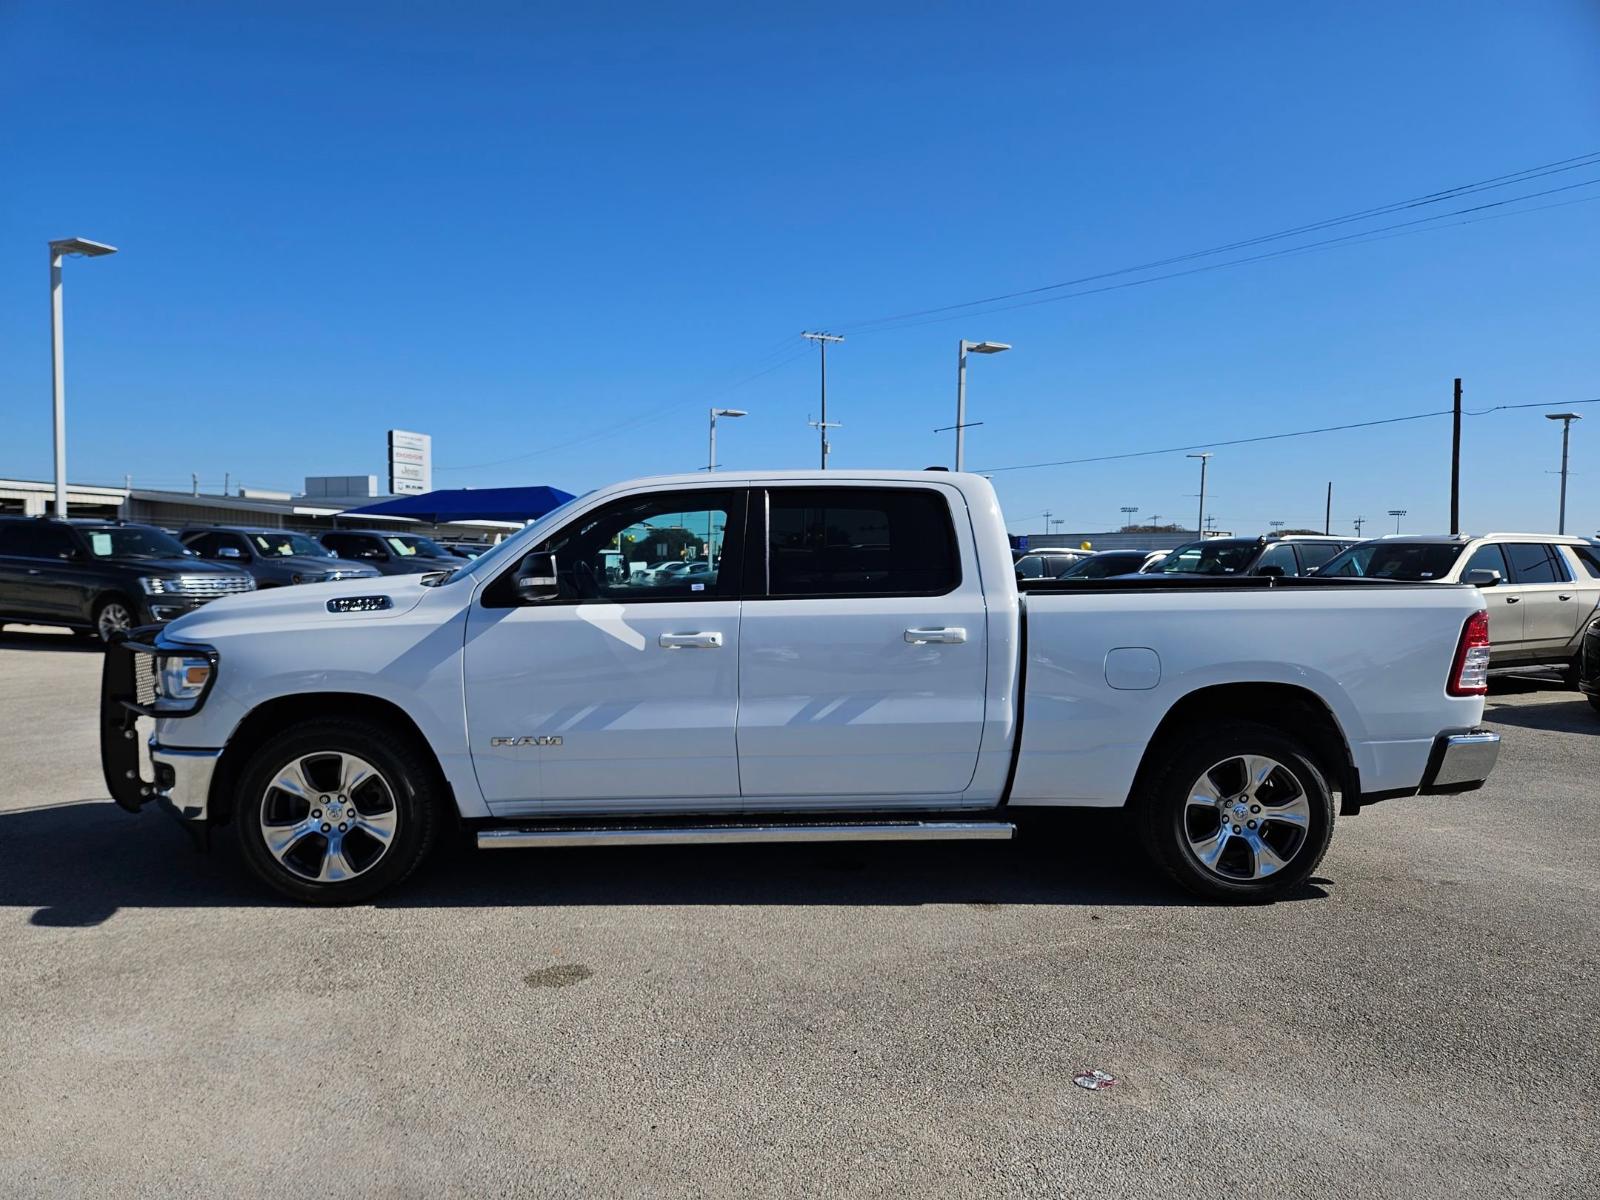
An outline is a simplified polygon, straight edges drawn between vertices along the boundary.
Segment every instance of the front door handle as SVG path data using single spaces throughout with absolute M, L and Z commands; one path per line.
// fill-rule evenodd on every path
M 723 644 L 723 637 L 720 631 L 677 633 L 664 633 L 659 636 L 658 643 L 661 647 L 670 649 L 691 648 L 721 648 Z
M 1562 601 L 1568 601 L 1572 599 L 1572 594 L 1559 594 L 1558 599 Z
M 967 637 L 966 629 L 958 627 L 944 627 L 942 628 L 909 628 L 904 631 L 904 640 L 912 645 L 925 644 L 955 644 L 964 643 Z
M 1505 602 L 1508 604 L 1514 604 L 1520 602 L 1520 597 L 1514 596 L 1505 597 Z

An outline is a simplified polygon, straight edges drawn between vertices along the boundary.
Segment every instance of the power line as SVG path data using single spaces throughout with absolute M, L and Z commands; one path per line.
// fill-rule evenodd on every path
M 914 318 L 967 309 L 1159 268 L 1337 226 L 1453 199 L 1500 187 L 1511 186 L 1560 172 L 1580 169 L 1600 163 L 1600 150 L 1422 195 L 1211 247 L 1063 281 L 962 302 L 847 323 L 839 326 L 857 332 Z
M 1428 412 L 1301 430 L 1223 440 L 1213 440 L 1187 445 L 1047 462 L 981 468 L 979 473 L 987 474 L 1114 461 L 1184 452 L 1194 450 L 1243 445 L 1409 422 L 1453 414 L 1453 408 Z M 1466 415 L 1479 416 L 1499 411 L 1533 408 L 1549 408 L 1553 402 L 1535 402 L 1523 404 L 1499 405 L 1480 410 L 1464 410 Z M 1600 403 L 1599 398 L 1561 403 L 1584 404 Z
M 1158 282 L 1297 254 L 1321 248 L 1367 240 L 1382 240 L 1373 236 L 1392 230 L 1408 230 L 1452 217 L 1496 208 L 1600 183 L 1600 176 L 1585 181 L 1425 217 L 1304 244 L 1147 277 L 1057 295 L 1043 296 L 979 310 L 975 313 L 948 314 L 867 330 L 868 334 L 886 332 L 955 320 L 978 314 L 986 315 L 1136 287 Z M 1549 205 L 1523 210 L 1530 212 L 1557 205 Z M 1503 215 L 1522 215 L 1518 212 Z

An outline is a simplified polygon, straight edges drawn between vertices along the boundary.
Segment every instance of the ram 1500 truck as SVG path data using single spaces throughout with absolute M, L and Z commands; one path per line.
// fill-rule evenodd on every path
M 306 585 L 222 599 L 157 631 L 137 631 L 107 654 L 101 704 L 102 759 L 111 796 L 129 810 L 155 799 L 199 831 L 230 827 L 248 864 L 267 884 L 298 900 L 363 900 L 412 873 L 447 826 L 465 828 L 482 848 L 654 843 L 1007 838 L 1027 812 L 1059 806 L 1128 807 L 1147 852 L 1177 883 L 1208 898 L 1266 900 L 1303 882 L 1325 854 L 1335 819 L 1377 799 L 1478 788 L 1496 760 L 1498 736 L 1480 728 L 1489 649 L 1484 599 L 1477 587 L 1310 578 L 1015 580 L 1002 513 L 989 482 L 969 473 L 832 471 L 670 476 L 618 484 L 578 498 L 452 572 Z M 147 780 L 137 741 L 140 718 L 154 718 Z M 675 560 L 695 570 L 645 570 Z

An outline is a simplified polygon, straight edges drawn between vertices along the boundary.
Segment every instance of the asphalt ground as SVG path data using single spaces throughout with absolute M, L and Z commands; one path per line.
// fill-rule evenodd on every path
M 379 904 L 340 911 L 292 906 L 258 889 L 228 844 L 202 857 L 163 813 L 124 814 L 106 799 L 95 746 L 99 656 L 58 633 L 9 630 L 0 636 L 0 1196 L 750 1196 L 1600 1196 L 1600 714 L 1552 679 L 1497 679 L 1488 715 L 1506 741 L 1491 785 L 1468 796 L 1394 800 L 1340 823 L 1318 876 L 1294 898 L 1256 909 L 1198 904 L 1160 881 L 1132 852 L 1117 815 L 1071 818 L 1049 833 L 1009 843 L 447 853 Z M 1102 1091 L 1075 1087 L 1072 1076 L 1097 1067 L 1117 1080 Z

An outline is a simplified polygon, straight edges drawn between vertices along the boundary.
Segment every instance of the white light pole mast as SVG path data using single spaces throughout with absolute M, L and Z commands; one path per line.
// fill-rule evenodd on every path
M 1199 500 L 1199 516 L 1197 520 L 1197 539 L 1203 539 L 1205 510 L 1206 479 L 1208 459 L 1212 456 L 1212 452 L 1188 453 L 1186 457 L 1199 459 L 1201 463 Z
M 994 342 L 971 342 L 964 339 L 959 341 L 958 366 L 958 389 L 955 431 L 956 440 L 955 471 L 964 471 L 964 441 L 965 431 L 967 355 L 969 351 L 982 354 L 994 354 L 1012 349 L 1010 344 Z
M 745 410 L 712 407 L 710 411 L 709 448 L 708 471 L 714 472 L 717 468 L 717 453 L 716 449 L 717 421 L 719 417 L 738 418 L 748 415 Z
M 67 255 L 98 256 L 116 253 L 115 247 L 78 238 L 52 240 L 49 244 L 50 262 L 52 376 L 53 398 L 54 480 L 55 485 L 54 512 L 58 518 L 65 518 L 68 512 L 67 499 L 63 317 L 62 288 L 62 258 Z
M 1582 419 L 1580 414 L 1570 413 L 1546 413 L 1547 419 L 1563 421 L 1562 453 L 1560 475 L 1560 500 L 1558 526 L 1558 534 L 1565 534 L 1565 519 L 1568 471 L 1568 455 L 1571 421 Z

